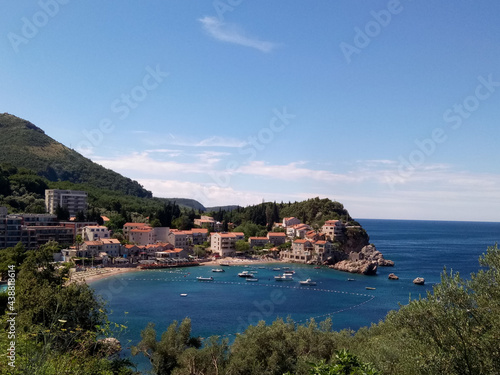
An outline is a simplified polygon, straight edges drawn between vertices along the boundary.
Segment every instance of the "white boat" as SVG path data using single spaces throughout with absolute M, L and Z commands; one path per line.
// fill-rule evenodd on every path
M 258 280 L 259 279 L 255 278 L 251 277 L 253 278 L 246 278 L 246 281 L 249 282 L 257 282 Z
M 274 268 L 271 270 L 275 271 L 279 271 L 282 269 L 278 268 Z
M 185 293 L 180 294 L 181 297 L 185 297 L 188 295 Z
M 225 272 L 225 270 L 220 268 L 216 269 L 212 269 L 212 272 Z
M 212 281 L 214 280 L 213 277 L 202 277 L 200 276 L 196 278 L 199 281 Z
M 287 271 L 285 271 L 284 274 L 287 275 L 291 275 L 295 274 L 295 271 L 291 270 Z
M 311 280 L 312 279 L 307 279 L 304 281 L 303 281 L 298 282 L 302 285 L 306 285 L 315 286 L 317 283 L 316 282 Z
M 291 274 L 282 274 L 284 275 L 276 276 L 274 277 L 276 281 L 293 281 L 293 278 Z
M 244 271 L 240 273 L 238 273 L 239 278 L 240 277 L 247 278 L 253 278 L 253 274 L 248 271 Z

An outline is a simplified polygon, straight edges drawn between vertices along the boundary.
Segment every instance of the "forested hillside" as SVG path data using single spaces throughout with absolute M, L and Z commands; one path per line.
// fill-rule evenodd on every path
M 51 138 L 45 134 L 43 130 L 28 121 L 3 112 L 0 116 L 0 163 L 6 163 L 19 168 L 26 168 L 51 181 L 67 181 L 75 183 L 82 183 L 111 190 L 119 191 L 125 194 L 140 197 L 152 197 L 152 193 L 142 187 L 139 183 L 103 167 Z

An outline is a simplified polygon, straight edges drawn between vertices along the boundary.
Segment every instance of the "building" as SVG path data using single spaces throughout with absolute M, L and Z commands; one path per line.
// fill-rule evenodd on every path
M 285 217 L 283 220 L 283 227 L 288 227 L 294 225 L 300 224 L 301 222 L 300 220 L 294 217 Z
M 305 224 L 296 224 L 291 226 L 287 227 L 286 232 L 288 237 L 292 238 L 297 237 L 302 239 L 305 238 L 306 233 L 310 231 L 312 229 L 309 225 Z
M 102 240 L 92 241 L 84 241 L 81 248 L 80 252 L 82 256 L 89 257 L 95 257 L 104 252 L 109 256 L 113 257 L 117 257 L 121 255 L 121 245 L 118 239 L 103 239 Z
M 283 260 L 304 263 L 321 263 L 323 262 L 333 255 L 333 246 L 331 242 L 322 240 L 314 241 L 303 239 L 298 239 L 292 242 L 292 248 L 288 250 L 282 250 L 279 257 Z
M 187 251 L 183 249 L 177 248 L 173 249 L 172 249 L 156 252 L 155 255 L 156 258 L 165 259 L 187 259 L 188 255 Z
M 87 212 L 87 192 L 83 191 L 69 190 L 47 189 L 45 192 L 45 203 L 47 212 L 51 214 L 55 214 L 57 207 L 62 207 L 66 208 L 69 212 L 71 216 L 75 216 L 77 212 Z
M 229 233 L 211 233 L 211 248 L 212 252 L 221 256 L 222 257 L 230 256 L 234 256 L 236 251 L 235 245 L 238 240 L 244 240 L 244 233 L 240 232 L 233 232 Z
M 137 229 L 143 227 L 150 227 L 149 224 L 145 223 L 125 223 L 123 227 L 123 234 L 125 238 L 128 238 L 129 236 L 130 231 L 133 229 Z
M 168 238 L 168 242 L 172 244 L 176 248 L 180 248 L 186 250 L 188 250 L 190 246 L 192 243 L 192 235 L 191 237 L 192 232 L 190 231 L 185 231 L 174 229 L 172 229 L 169 234 Z
M 269 243 L 270 241 L 274 246 L 278 246 L 285 243 L 286 241 L 286 234 L 282 232 L 268 232 L 267 238 L 269 239 Z
M 53 214 L 36 214 L 24 213 L 19 215 L 23 218 L 23 225 L 30 226 L 43 226 L 60 225 L 59 221 L 57 220 L 57 216 Z
M 108 239 L 111 237 L 110 232 L 108 228 L 104 226 L 87 226 L 82 229 L 82 237 L 84 241 L 95 241 L 101 239 Z
M 331 241 L 332 241 L 336 239 L 342 240 L 344 236 L 344 224 L 339 220 L 329 220 L 324 223 L 324 224 L 321 229 L 321 233 L 325 234 L 327 239 Z
M 128 236 L 129 242 L 139 245 L 145 246 L 146 245 L 151 244 L 155 242 L 154 229 L 149 226 L 142 226 L 132 229 L 128 232 Z
M 194 228 L 190 230 L 190 231 L 192 239 L 192 244 L 195 245 L 200 245 L 207 241 L 208 239 L 208 229 L 204 228 Z
M 9 215 L 6 207 L 0 207 L 0 248 L 14 247 L 15 245 L 21 241 L 21 235 L 22 217 L 15 215 Z
M 250 245 L 251 250 L 252 249 L 255 247 L 263 247 L 269 243 L 270 242 L 268 238 L 269 237 L 249 237 L 248 241 Z

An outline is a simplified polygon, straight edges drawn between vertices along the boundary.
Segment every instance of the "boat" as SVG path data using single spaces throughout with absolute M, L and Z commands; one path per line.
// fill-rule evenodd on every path
M 316 282 L 315 282 L 310 279 L 306 279 L 305 281 L 300 281 L 299 283 L 302 285 L 306 285 L 315 286 L 316 284 Z
M 220 269 L 212 269 L 212 272 L 225 272 L 225 270 L 223 269 L 218 268 Z
M 258 279 L 253 277 L 251 278 L 246 278 L 246 281 L 249 282 L 257 282 L 258 280 Z
M 289 267 L 283 267 L 283 270 L 288 270 L 291 268 Z
M 212 281 L 214 280 L 213 277 L 202 277 L 200 276 L 196 278 L 199 281 Z
M 274 277 L 276 281 L 293 281 L 293 278 L 291 274 L 282 274 L 284 275 L 276 276 Z
M 187 261 L 187 262 L 165 263 L 156 263 L 138 264 L 137 268 L 146 270 L 151 269 L 160 269 L 171 268 L 184 267 L 197 266 L 201 265 L 197 262 L 191 262 Z
M 188 295 L 185 293 L 180 294 L 181 297 L 185 297 Z
M 220 263 L 220 266 L 224 266 L 229 267 L 230 266 L 229 263 Z
M 367 290 L 374 290 L 377 288 L 371 287 L 366 287 Z
M 282 269 L 278 268 L 274 268 L 271 270 L 275 271 L 279 271 Z
M 355 281 L 355 279 L 349 278 L 348 277 L 347 281 Z
M 240 277 L 247 278 L 253 278 L 253 274 L 248 271 L 244 271 L 240 273 L 238 273 L 239 278 Z
M 260 269 L 265 269 L 265 267 L 257 267 Z
M 286 271 L 283 273 L 287 275 L 291 275 L 295 274 L 295 271 L 291 270 L 287 271 Z

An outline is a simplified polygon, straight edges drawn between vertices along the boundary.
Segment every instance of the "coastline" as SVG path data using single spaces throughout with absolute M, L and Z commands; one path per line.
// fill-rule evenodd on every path
M 78 272 L 72 272 L 70 282 L 85 283 L 89 284 L 112 276 L 124 273 L 142 271 L 141 269 L 134 267 L 112 267 L 106 268 L 94 269 L 88 271 Z M 205 262 L 200 262 L 200 266 L 221 266 L 221 264 L 227 264 L 231 266 L 235 266 L 254 265 L 270 263 L 284 263 L 280 260 L 276 259 L 243 259 L 227 257 L 223 259 L 213 260 Z
M 124 268 L 116 267 L 118 268 L 112 267 L 114 268 L 109 268 L 103 268 L 96 271 L 92 270 L 93 271 L 86 271 L 75 273 L 77 272 L 72 272 L 70 282 L 85 283 L 89 284 L 96 281 L 110 277 L 116 275 L 124 273 L 142 271 L 135 267 L 128 267 Z

